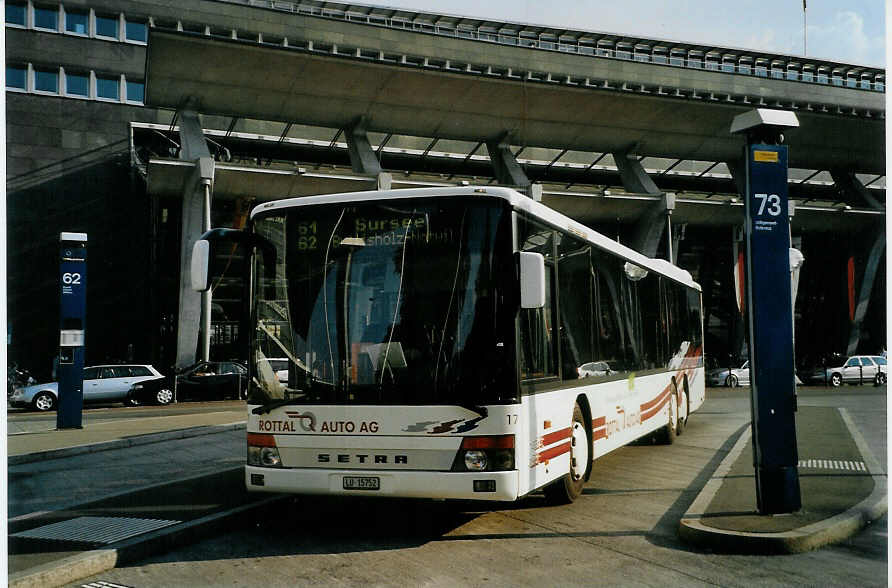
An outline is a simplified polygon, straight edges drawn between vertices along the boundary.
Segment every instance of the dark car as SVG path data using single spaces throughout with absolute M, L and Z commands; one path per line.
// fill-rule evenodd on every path
M 151 404 L 164 405 L 170 404 L 174 398 L 172 381 L 169 377 L 160 376 L 155 378 L 142 381 L 131 386 L 130 392 L 128 398 L 128 403 L 135 406 Z
M 185 369 L 176 376 L 176 390 L 177 400 L 214 400 L 230 398 L 245 398 L 247 389 L 247 368 L 240 363 L 232 361 L 201 361 Z

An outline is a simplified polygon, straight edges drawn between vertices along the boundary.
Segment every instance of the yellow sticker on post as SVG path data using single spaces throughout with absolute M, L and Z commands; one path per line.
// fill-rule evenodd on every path
M 754 161 L 757 162 L 778 163 L 778 152 L 774 151 L 766 151 L 754 150 L 753 155 Z

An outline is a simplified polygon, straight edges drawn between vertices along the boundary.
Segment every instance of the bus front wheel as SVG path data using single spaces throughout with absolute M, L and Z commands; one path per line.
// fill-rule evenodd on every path
M 585 480 L 585 475 L 591 459 L 591 447 L 582 411 L 578 404 L 575 403 L 571 428 L 570 447 L 570 468 L 567 474 L 544 488 L 544 492 L 548 503 L 554 505 L 571 503 L 581 495 Z
M 669 416 L 667 424 L 662 429 L 658 440 L 665 444 L 669 445 L 673 443 L 679 433 L 678 429 L 679 417 L 678 395 L 673 384 L 673 390 L 669 398 Z
M 678 395 L 681 403 L 678 409 L 678 413 L 676 428 L 676 434 L 680 435 L 683 433 L 686 426 L 689 415 L 689 401 L 687 392 L 683 391 Z

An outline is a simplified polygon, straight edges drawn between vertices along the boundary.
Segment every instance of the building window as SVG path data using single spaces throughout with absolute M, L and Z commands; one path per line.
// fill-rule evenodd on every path
M 97 76 L 96 81 L 96 94 L 97 98 L 113 100 L 119 100 L 119 79 L 116 77 L 111 77 Z
M 86 74 L 66 73 L 66 94 L 85 97 L 88 97 L 89 93 L 89 76 Z
M 128 80 L 126 83 L 126 101 L 135 102 L 144 103 L 144 83 L 142 82 Z
M 57 70 L 35 70 L 34 75 L 34 89 L 37 91 L 42 92 L 59 93 L 59 74 Z
M 34 24 L 35 28 L 45 29 L 49 30 L 58 31 L 59 27 L 58 19 L 59 13 L 57 8 L 48 8 L 36 6 L 34 8 Z
M 7 2 L 5 9 L 5 19 L 7 24 L 22 26 L 27 26 L 27 4 L 23 3 L 19 3 Z
M 88 15 L 86 12 L 74 11 L 66 11 L 65 18 L 65 28 L 66 32 L 85 35 L 88 34 Z
M 120 100 L 120 85 L 117 77 L 96 76 L 96 98 L 105 98 L 109 100 Z
M 126 20 L 125 23 L 125 39 L 129 41 L 134 41 L 143 43 L 147 42 L 147 26 L 146 22 Z
M 98 36 L 119 39 L 118 30 L 118 26 L 119 22 L 117 16 L 108 16 L 96 15 L 95 19 L 96 27 L 96 35 Z
M 11 88 L 25 90 L 27 89 L 27 68 L 23 66 L 8 65 L 6 68 L 6 87 Z

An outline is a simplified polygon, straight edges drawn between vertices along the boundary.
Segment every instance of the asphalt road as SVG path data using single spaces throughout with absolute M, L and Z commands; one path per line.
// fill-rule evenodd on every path
M 887 586 L 887 520 L 885 516 L 847 542 L 809 553 L 783 556 L 730 556 L 693 550 L 676 537 L 677 523 L 749 418 L 748 389 L 710 389 L 707 402 L 682 435 L 673 446 L 631 445 L 596 461 L 592 478 L 575 504 L 549 508 L 538 494 L 512 505 L 397 500 L 294 498 L 279 510 L 220 536 L 73 584 L 78 587 L 101 581 L 127 586 L 283 586 L 306 585 L 442 586 L 575 585 L 660 586 Z M 845 408 L 883 464 L 886 444 L 886 388 L 846 387 L 837 390 L 801 389 L 799 403 Z

